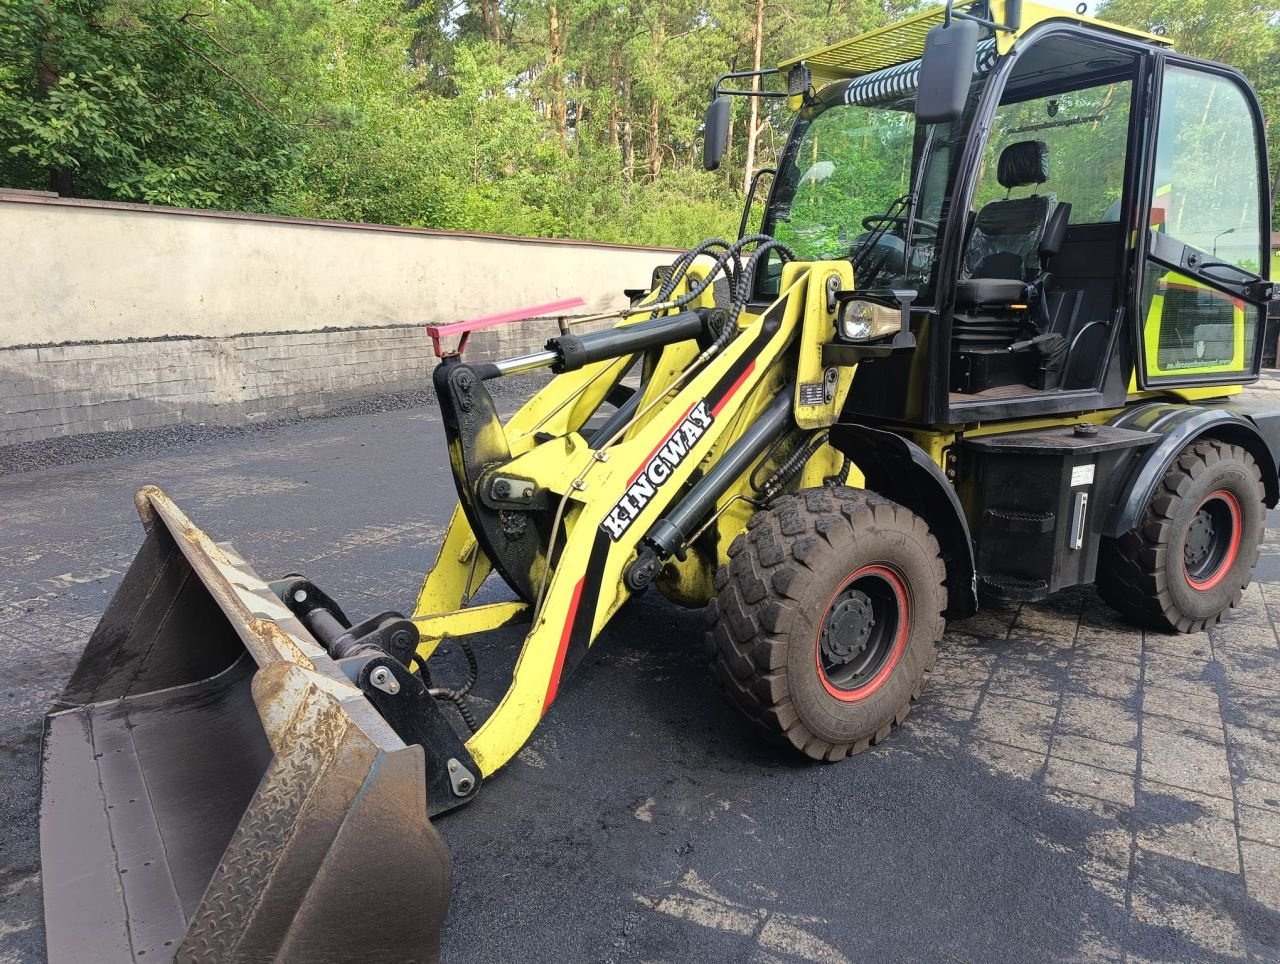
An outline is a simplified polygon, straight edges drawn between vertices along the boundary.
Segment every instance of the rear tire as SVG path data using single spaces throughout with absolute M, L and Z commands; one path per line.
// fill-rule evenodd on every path
M 813 759 L 835 761 L 879 742 L 906 716 L 923 689 L 944 626 L 945 572 L 938 545 L 925 522 L 906 508 L 869 492 L 841 486 L 807 490 L 781 498 L 772 508 L 757 514 L 729 549 L 730 562 L 715 574 L 716 597 L 708 604 L 707 654 L 715 677 L 731 701 L 753 721 Z
M 1104 601 L 1133 621 L 1155 629 L 1191 633 L 1220 622 L 1225 612 L 1238 604 L 1258 559 L 1265 517 L 1264 492 L 1259 467 L 1246 449 L 1217 440 L 1202 440 L 1184 450 L 1164 476 L 1136 528 L 1116 539 L 1102 540 L 1095 585 Z

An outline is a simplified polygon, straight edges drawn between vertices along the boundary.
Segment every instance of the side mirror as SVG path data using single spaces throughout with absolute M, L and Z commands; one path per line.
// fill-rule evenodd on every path
M 704 134 L 703 167 L 708 171 L 718 170 L 728 140 L 731 103 L 729 96 L 721 95 L 714 99 L 708 107 L 705 117 Z
M 916 101 L 916 117 L 920 123 L 947 123 L 958 119 L 963 112 L 974 72 L 979 31 L 978 24 L 970 20 L 953 19 L 949 25 L 936 25 L 927 32 L 919 73 L 919 84 Z

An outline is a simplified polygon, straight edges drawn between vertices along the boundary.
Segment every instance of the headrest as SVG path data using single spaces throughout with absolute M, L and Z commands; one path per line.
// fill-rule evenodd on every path
M 998 162 L 997 177 L 999 184 L 1007 189 L 1043 183 L 1049 178 L 1049 156 L 1047 144 L 1043 141 L 1030 140 L 1010 144 L 1003 149 Z

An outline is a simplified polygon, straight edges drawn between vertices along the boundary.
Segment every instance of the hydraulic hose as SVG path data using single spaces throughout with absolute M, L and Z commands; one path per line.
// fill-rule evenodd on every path
M 442 687 L 430 687 L 427 692 L 434 698 L 451 702 L 455 707 L 472 734 L 478 729 L 477 723 L 466 698 L 478 679 L 478 662 L 470 642 L 463 638 L 456 636 L 455 640 L 463 653 L 468 665 L 468 675 L 463 685 L 457 689 Z
M 828 432 L 820 431 L 807 442 L 798 447 L 769 478 L 762 488 L 755 489 L 768 500 L 791 480 L 828 440 Z
M 730 260 L 740 267 L 734 272 L 737 278 L 730 276 L 731 285 L 736 282 L 740 287 L 743 269 L 739 264 L 742 248 L 752 243 L 761 244 L 773 241 L 768 235 L 754 234 L 729 244 L 720 239 L 714 239 L 691 249 L 674 262 L 672 274 L 660 289 L 658 302 L 664 310 L 672 308 L 682 308 L 701 295 L 714 280 L 717 274 L 725 271 Z M 725 251 L 716 261 L 705 277 L 684 295 L 673 301 L 667 300 L 698 254 L 704 253 L 713 247 L 725 247 Z
M 446 700 L 453 704 L 471 733 L 475 733 L 478 728 L 478 724 L 464 696 L 455 691 L 441 688 L 436 688 L 428 691 L 434 698 Z

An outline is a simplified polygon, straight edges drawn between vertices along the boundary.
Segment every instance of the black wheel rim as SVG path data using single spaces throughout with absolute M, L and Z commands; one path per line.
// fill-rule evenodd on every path
M 1232 492 L 1222 489 L 1211 493 L 1203 500 L 1190 520 L 1183 544 L 1183 562 L 1187 582 L 1197 591 L 1207 591 L 1215 587 L 1229 572 L 1238 554 L 1241 536 L 1240 511 L 1239 501 Z
M 844 699 L 870 694 L 886 678 L 900 655 L 906 639 L 909 617 L 905 583 L 896 572 L 884 566 L 867 566 L 855 572 L 834 596 L 824 612 L 818 631 L 817 661 L 823 685 L 831 695 Z

